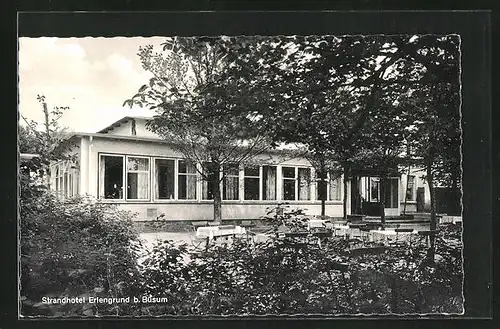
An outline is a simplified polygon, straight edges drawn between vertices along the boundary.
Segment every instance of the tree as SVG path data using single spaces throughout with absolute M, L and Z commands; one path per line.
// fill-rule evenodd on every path
M 410 140 L 414 161 L 425 169 L 425 177 L 430 191 L 431 213 L 431 229 L 435 230 L 437 226 L 436 217 L 436 204 L 435 189 L 436 183 L 452 184 L 456 192 L 460 183 L 461 164 L 460 145 L 460 115 L 459 40 L 457 36 L 421 36 L 415 43 L 415 50 L 411 55 L 411 59 L 420 67 L 420 71 L 416 75 L 419 83 L 418 88 L 414 88 L 406 106 L 414 112 L 418 117 L 412 126 Z M 435 237 L 431 235 L 431 246 L 429 250 L 429 258 L 434 261 L 435 243 Z
M 343 169 L 344 178 L 344 219 L 347 213 L 347 178 L 352 174 L 351 169 L 354 164 L 354 159 L 361 154 L 360 147 L 364 144 L 363 130 L 382 104 L 381 95 L 383 90 L 394 83 L 389 73 L 406 56 L 409 46 L 413 41 L 410 36 L 347 36 L 337 37 L 333 36 L 309 37 L 290 37 L 254 38 L 250 44 L 251 51 L 242 53 L 235 50 L 230 53 L 235 64 L 231 68 L 232 74 L 241 75 L 239 90 L 248 89 L 262 105 L 259 109 L 267 128 L 267 132 L 275 142 L 296 143 L 302 144 L 306 150 L 305 154 L 320 175 L 320 184 L 323 184 L 324 174 L 333 167 Z M 324 201 L 321 212 L 324 214 Z
M 163 53 L 155 53 L 151 45 L 139 48 L 139 55 L 144 69 L 153 75 L 148 85 L 142 86 L 136 95 L 123 103 L 132 106 L 136 104 L 147 107 L 156 111 L 154 118 L 148 122 L 148 128 L 170 142 L 173 149 L 181 153 L 191 167 L 195 169 L 207 184 L 208 193 L 207 198 L 214 197 L 214 221 L 221 221 L 221 196 L 220 183 L 226 179 L 230 171 L 245 163 L 252 163 L 253 159 L 269 150 L 271 144 L 267 135 L 263 133 L 260 119 L 255 110 L 251 95 L 237 88 L 240 76 L 224 74 L 232 64 L 228 56 L 228 46 L 245 48 L 245 40 L 238 38 L 209 38 L 205 37 L 189 38 L 168 38 L 163 45 Z
M 25 163 L 25 166 L 36 162 L 34 166 L 31 168 L 31 172 L 35 173 L 41 178 L 45 179 L 47 187 L 50 181 L 48 177 L 50 173 L 49 168 L 50 163 L 54 161 L 73 158 L 67 153 L 68 149 L 61 144 L 68 135 L 69 131 L 67 128 L 60 126 L 59 121 L 65 110 L 70 108 L 66 106 L 54 106 L 52 111 L 48 110 L 46 99 L 44 95 L 38 95 L 37 98 L 41 105 L 44 116 L 43 127 L 39 127 L 39 125 L 36 121 L 30 120 L 23 116 L 21 116 L 26 126 L 18 125 L 18 145 L 20 153 L 29 153 L 37 155 L 37 160 Z

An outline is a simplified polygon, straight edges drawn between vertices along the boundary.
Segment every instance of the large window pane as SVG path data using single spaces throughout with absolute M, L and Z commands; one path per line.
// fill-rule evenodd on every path
M 239 200 L 239 169 L 237 165 L 227 165 L 224 167 L 225 177 L 223 187 L 223 194 L 224 200 Z
M 123 174 L 124 170 L 123 163 L 123 156 L 102 156 L 100 163 L 100 196 L 106 199 L 123 199 Z
M 264 201 L 265 200 L 276 200 L 276 180 L 277 180 L 276 176 L 277 168 L 274 166 L 263 166 L 263 189 L 262 193 Z
M 321 173 L 318 171 L 316 171 L 316 196 L 317 200 L 327 200 L 327 194 L 328 182 L 326 172 Z
M 179 182 L 179 199 L 189 200 L 193 200 L 196 199 L 196 175 L 179 175 L 178 184 Z
M 149 198 L 149 158 L 129 157 L 127 159 L 127 199 L 130 199 L 134 200 L 138 199 L 143 200 Z
M 64 194 L 63 192 L 65 198 L 69 197 L 69 175 L 66 171 L 64 174 L 64 190 L 63 188 Z
M 340 201 L 341 200 L 341 196 L 342 186 L 341 177 L 336 173 L 332 173 L 330 177 L 330 200 L 336 201 Z
M 298 168 L 298 187 L 299 191 L 298 192 L 299 200 L 309 200 L 310 198 L 310 190 L 311 176 L 310 169 L 308 168 Z
M 406 197 L 407 201 L 413 201 L 415 200 L 414 191 L 414 186 L 415 176 L 411 175 L 410 174 L 407 178 L 408 182 L 407 183 L 407 188 Z
M 295 168 L 293 167 L 282 167 L 282 174 L 283 178 L 295 178 Z
M 245 177 L 244 184 L 244 196 L 245 200 L 259 200 L 259 178 L 253 178 Z
M 296 192 L 295 188 L 296 189 L 295 185 L 296 181 L 295 171 L 295 167 L 282 167 L 283 195 L 282 193 L 283 199 L 284 200 L 295 200 Z
M 260 174 L 258 166 L 250 166 L 244 168 L 244 200 L 259 200 L 259 190 Z
M 295 200 L 295 180 L 285 179 L 283 181 L 283 199 L 286 200 Z
M 196 184 L 197 178 L 196 173 L 196 169 L 195 165 L 191 163 L 184 160 L 180 160 L 178 166 L 179 170 L 178 179 L 179 188 L 178 193 L 178 198 L 186 200 L 193 200 L 197 198 L 196 193 Z
M 127 162 L 127 169 L 129 172 L 132 171 L 144 171 L 148 172 L 149 170 L 149 159 L 145 158 L 128 157 Z
M 60 189 L 59 185 L 60 181 L 59 169 L 59 165 L 56 165 L 55 174 L 55 191 L 57 191 L 57 193 Z
M 379 193 L 380 189 L 379 180 L 378 178 L 372 178 L 374 177 L 370 178 L 370 201 L 373 202 L 379 202 Z
M 185 173 L 192 174 L 196 174 L 196 169 L 195 165 L 191 163 L 184 160 L 180 160 L 179 163 L 179 173 Z
M 244 175 L 246 176 L 250 176 L 259 177 L 259 166 L 249 166 L 244 168 Z
M 137 172 L 127 173 L 127 180 L 128 184 L 127 191 L 127 199 L 148 199 L 149 183 L 149 177 L 148 173 Z
M 175 160 L 159 159 L 155 160 L 156 185 L 155 198 L 158 199 L 174 199 L 175 183 Z

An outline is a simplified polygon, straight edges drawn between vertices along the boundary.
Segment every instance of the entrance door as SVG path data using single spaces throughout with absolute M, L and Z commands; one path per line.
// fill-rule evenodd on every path
M 385 189 L 385 197 L 384 201 L 385 205 L 385 209 L 384 211 L 386 216 L 399 216 L 399 178 L 391 178 L 387 180 L 387 185 L 388 185 Z
M 424 187 L 418 187 L 417 189 L 416 198 L 416 202 L 417 212 L 424 212 L 425 198 L 425 192 Z

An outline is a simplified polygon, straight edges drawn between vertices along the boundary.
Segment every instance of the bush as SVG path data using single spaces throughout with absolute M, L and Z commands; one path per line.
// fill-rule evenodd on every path
M 402 243 L 392 243 L 384 247 L 380 253 L 367 252 L 372 245 L 365 245 L 361 248 L 342 238 L 333 238 L 321 247 L 288 239 L 271 239 L 263 243 L 253 244 L 245 240 L 238 240 L 229 245 L 209 247 L 206 251 L 194 253 L 185 246 L 176 246 L 170 242 L 162 242 L 155 247 L 143 269 L 143 279 L 147 288 L 145 293 L 155 296 L 168 296 L 169 302 L 165 304 L 148 306 L 147 313 L 153 315 L 175 314 L 194 315 L 305 314 L 376 314 L 393 313 L 402 314 L 443 313 L 462 313 L 462 287 L 461 250 L 456 227 L 445 227 L 436 241 L 436 263 L 427 263 L 427 246 L 419 241 L 409 245 Z
M 21 314 L 26 315 L 103 315 L 108 314 L 119 315 L 124 311 L 107 304 L 85 304 L 47 305 L 42 303 L 42 297 L 82 297 L 97 296 L 114 297 L 127 296 L 134 292 L 134 287 L 139 273 L 136 265 L 138 246 L 138 236 L 133 227 L 131 214 L 86 198 L 80 198 L 62 202 L 48 192 L 31 187 L 26 190 L 36 191 L 37 197 L 33 199 L 26 198 L 26 194 L 21 194 L 21 293 L 23 301 Z

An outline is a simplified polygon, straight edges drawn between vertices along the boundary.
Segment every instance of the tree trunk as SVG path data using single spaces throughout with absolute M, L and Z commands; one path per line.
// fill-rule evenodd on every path
M 382 229 L 385 229 L 385 201 L 386 183 L 386 179 L 385 175 L 384 175 L 380 177 L 380 200 L 379 205 L 380 203 L 380 209 L 381 221 Z
M 326 196 L 324 193 L 321 197 L 321 218 L 324 219 L 325 219 L 326 213 L 325 215 L 326 201 Z M 324 188 L 326 192 L 326 183 L 327 182 L 323 181 L 319 183 L 324 186 L 321 187 Z
M 221 210 L 221 195 L 220 190 L 219 179 L 216 178 L 212 180 L 213 184 L 213 188 L 214 208 L 214 212 L 213 221 L 216 222 L 220 222 L 222 217 Z
M 42 105 L 45 121 L 44 123 L 45 127 L 45 136 L 44 147 L 46 154 L 48 154 L 50 145 L 49 146 L 50 134 L 50 123 L 49 112 L 47 107 L 47 103 L 43 100 Z M 44 163 L 44 168 L 43 168 L 46 187 L 47 185 L 50 190 L 50 185 L 51 179 L 50 174 L 50 164 L 48 161 L 45 165 Z
M 344 166 L 343 171 L 343 193 L 343 220 L 347 220 L 347 209 L 348 191 L 348 183 L 347 185 L 348 179 L 348 170 L 347 166 Z
M 221 208 L 221 196 L 220 181 L 221 183 L 220 174 L 221 166 L 216 164 L 213 161 L 207 168 L 208 180 L 211 183 L 214 203 L 214 207 L 213 220 L 215 222 L 220 222 L 222 217 Z
M 435 231 L 437 226 L 436 221 L 436 215 L 435 194 L 434 183 L 433 179 L 432 166 L 432 161 L 429 159 L 427 162 L 426 170 L 427 172 L 427 182 L 429 186 L 430 198 L 431 207 L 430 230 Z M 428 256 L 431 261 L 434 261 L 435 247 L 435 234 L 431 233 L 429 238 L 430 240 L 430 247 L 428 251 Z

